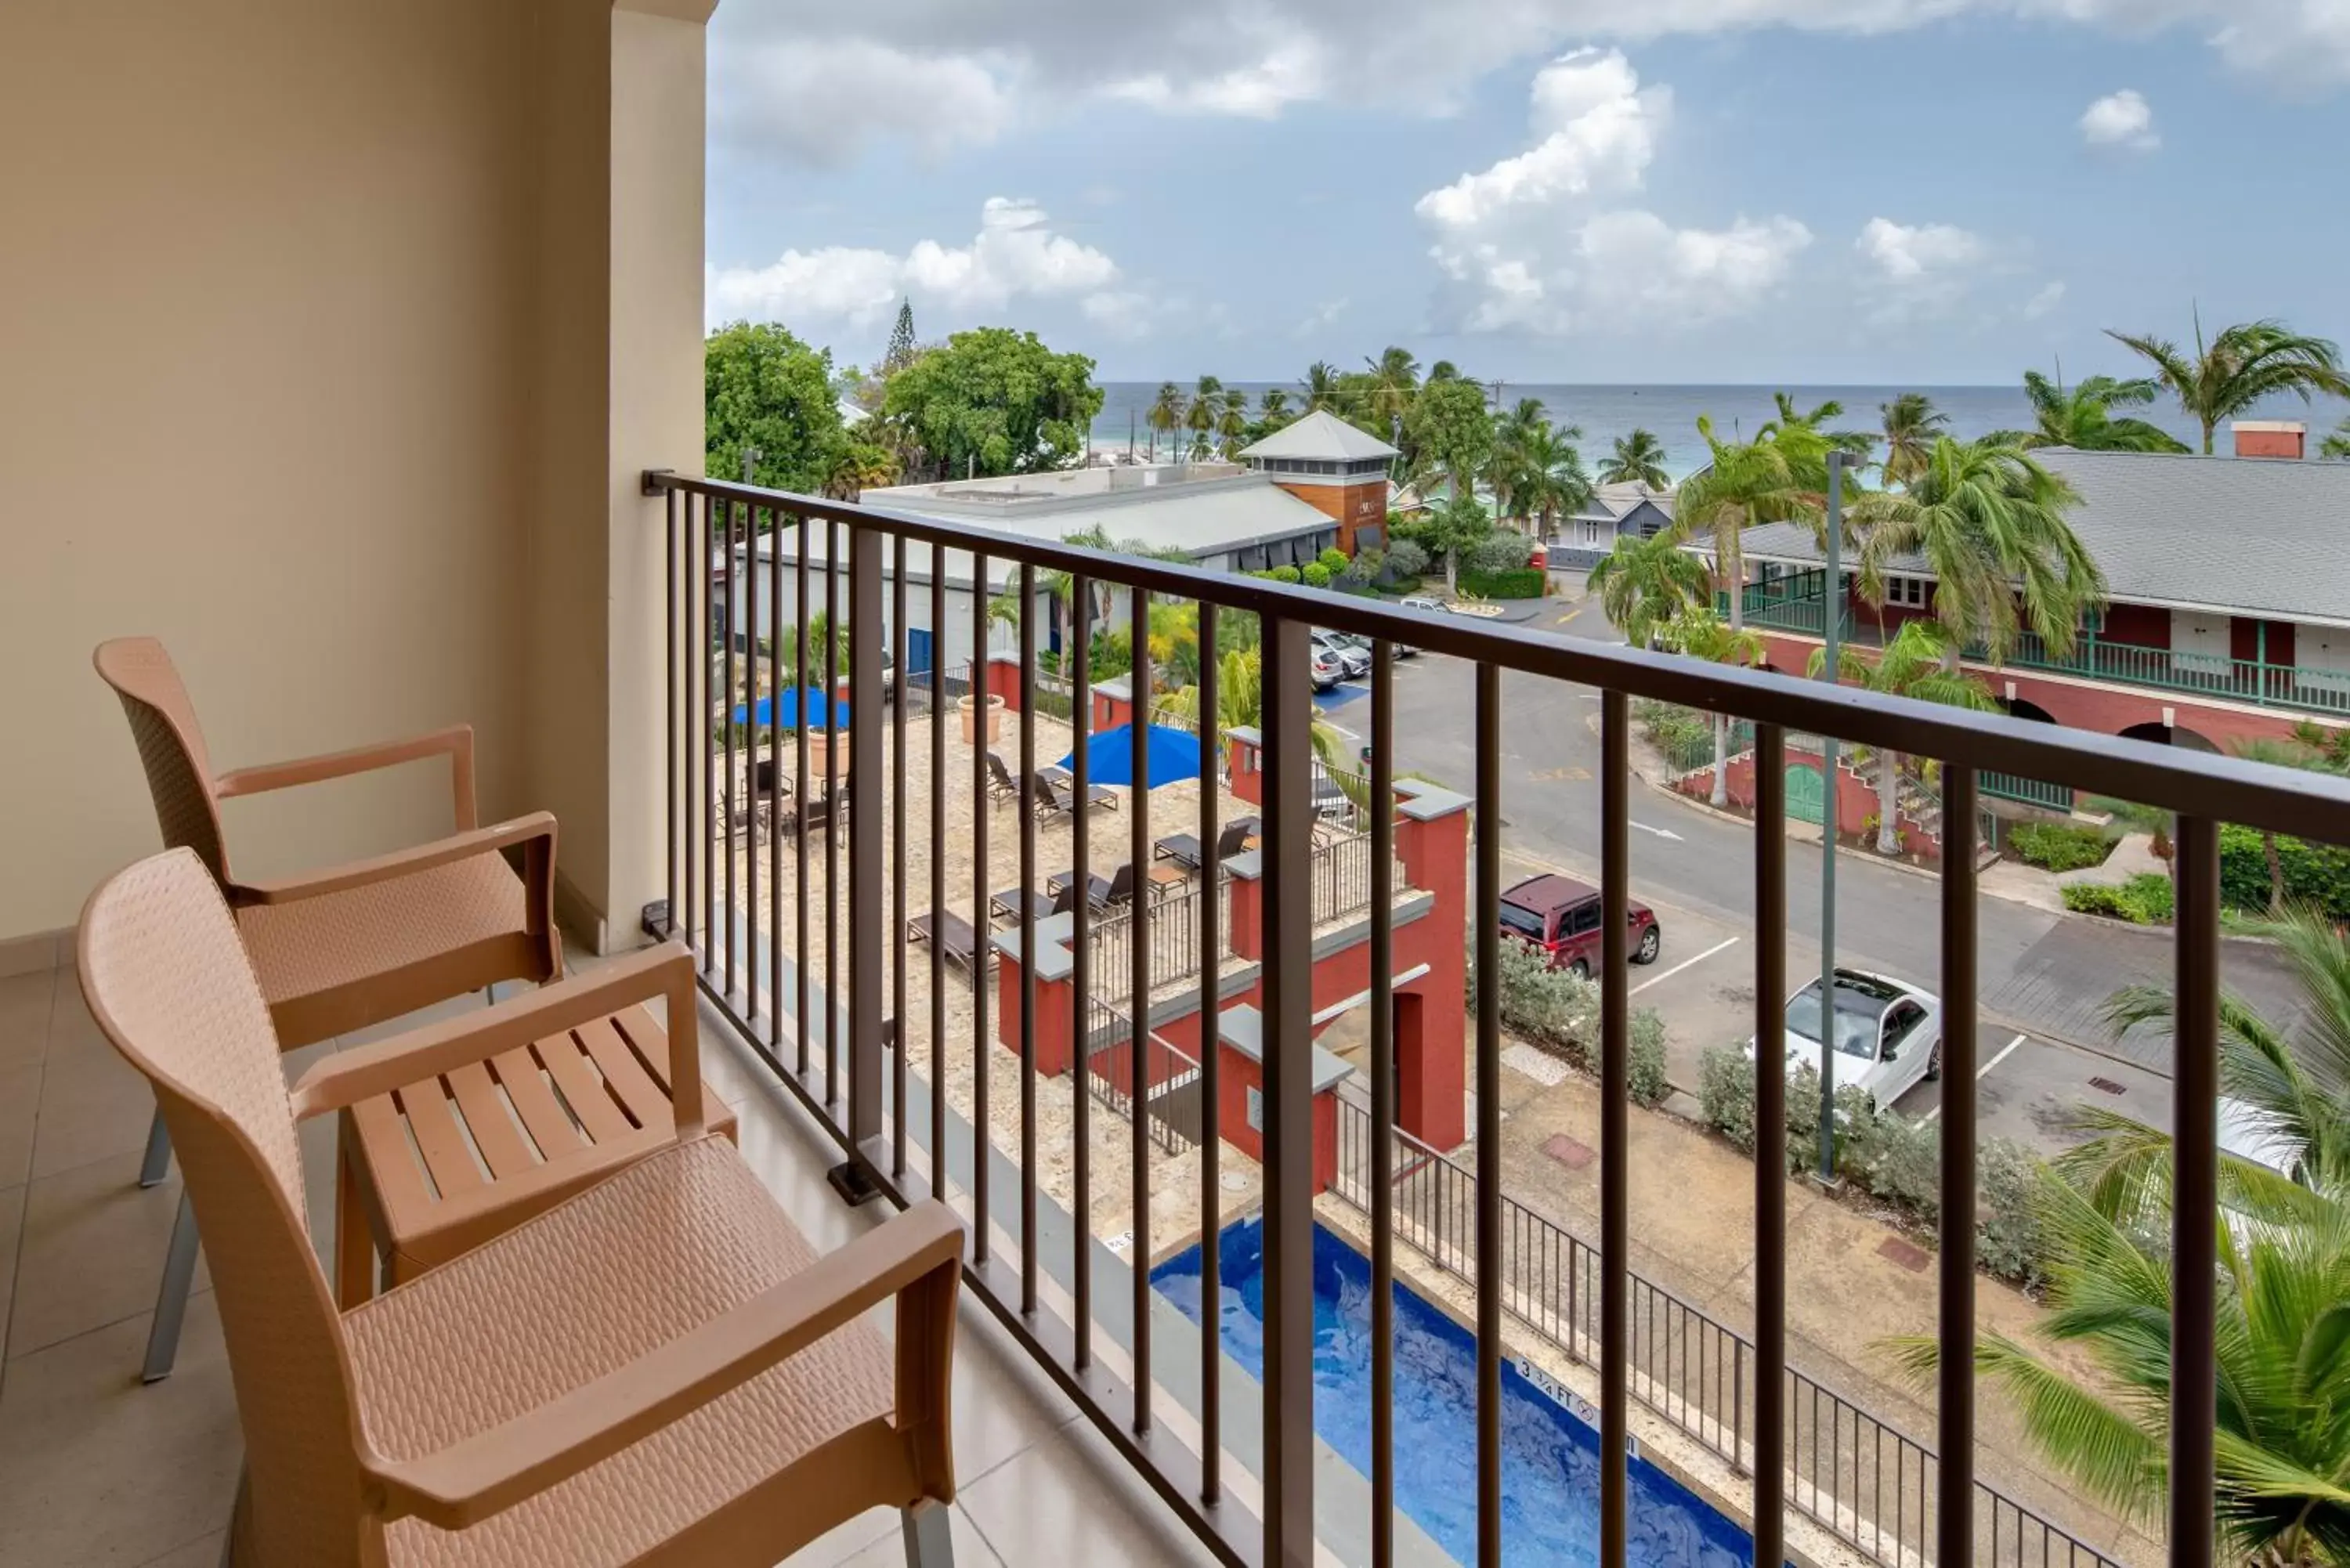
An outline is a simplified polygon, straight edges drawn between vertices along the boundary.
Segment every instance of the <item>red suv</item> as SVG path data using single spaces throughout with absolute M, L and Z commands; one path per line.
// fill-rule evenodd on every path
M 1547 953 L 1551 966 L 1587 979 L 1601 961 L 1602 909 L 1600 890 L 1578 880 L 1554 873 L 1532 877 L 1504 890 L 1499 902 L 1502 931 Z M 1646 964 L 1655 961 L 1661 949 L 1661 929 L 1651 909 L 1637 901 L 1627 901 L 1632 963 Z

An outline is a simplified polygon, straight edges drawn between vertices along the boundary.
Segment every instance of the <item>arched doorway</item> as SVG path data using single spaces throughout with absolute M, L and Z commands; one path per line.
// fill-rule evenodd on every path
M 2001 705 L 2010 716 L 2032 722 L 2054 724 L 2057 722 L 2055 716 L 2036 703 L 2022 698 L 2002 700 Z
M 2155 722 L 2132 725 L 2120 732 L 2121 737 L 2145 741 L 2158 744 L 2216 754 L 2222 749 L 2207 737 L 2190 729 Z

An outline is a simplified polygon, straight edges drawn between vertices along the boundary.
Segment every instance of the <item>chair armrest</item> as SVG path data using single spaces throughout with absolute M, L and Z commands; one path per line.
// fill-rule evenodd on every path
M 468 832 L 479 825 L 475 802 L 473 736 L 470 725 L 461 724 L 402 740 L 370 744 L 341 752 L 236 770 L 214 780 L 214 794 L 224 799 L 300 785 L 386 768 L 439 754 L 450 755 L 456 829 Z
M 692 953 L 682 942 L 674 941 L 617 959 L 589 972 L 548 984 L 486 1008 L 329 1056 L 306 1072 L 291 1091 L 296 1119 L 335 1111 L 534 1043 L 660 995 L 665 1001 L 671 1059 L 671 1091 L 678 1141 L 688 1141 L 702 1134 L 705 1099 L 700 1066 Z
M 282 904 L 348 890 L 430 870 L 479 855 L 525 846 L 542 838 L 550 851 L 556 836 L 556 818 L 543 811 L 391 853 L 287 878 L 258 882 L 235 881 L 228 889 L 231 905 Z M 551 879 L 551 853 L 546 857 Z
M 520 1417 L 414 1460 L 362 1459 L 375 1482 L 383 1489 L 385 1520 L 414 1515 L 442 1530 L 462 1530 L 579 1473 L 781 1363 L 884 1302 L 910 1293 L 930 1298 L 923 1312 L 924 1350 L 942 1381 L 951 1352 L 954 1291 L 959 1281 L 964 1232 L 952 1210 L 938 1200 L 924 1200 L 800 1272 L 645 1355 Z M 921 1419 L 943 1419 L 943 1406 L 923 1407 Z M 901 1383 L 908 1358 L 902 1347 L 899 1357 Z

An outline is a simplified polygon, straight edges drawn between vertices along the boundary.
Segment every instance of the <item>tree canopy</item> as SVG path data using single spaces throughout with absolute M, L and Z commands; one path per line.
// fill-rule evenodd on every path
M 1430 469 L 1446 474 L 1458 496 L 1467 497 L 1473 477 L 1484 471 L 1495 450 L 1494 423 L 1482 387 L 1473 382 L 1450 378 L 1426 385 L 1412 400 L 1405 419 L 1406 431 L 1417 460 Z
M 2206 341 L 2198 313 L 2194 321 L 2195 342 L 2191 355 L 2172 342 L 2151 334 L 2130 335 L 2108 330 L 2108 335 L 2148 361 L 2161 384 L 2177 397 L 2182 410 L 2200 423 L 2203 453 L 2211 454 L 2218 423 L 2245 412 L 2271 396 L 2296 395 L 2306 404 L 2316 392 L 2350 397 L 2350 378 L 2345 378 L 2338 347 L 2332 340 L 2299 334 L 2275 319 L 2233 324 Z
M 924 353 L 888 381 L 883 413 L 903 423 L 921 452 L 924 470 L 936 478 L 1033 472 L 1062 466 L 1083 451 L 1087 432 L 1105 397 L 1093 379 L 1094 361 L 1083 354 L 1053 352 L 1033 333 L 988 327 L 952 335 L 943 347 Z
M 725 480 L 741 479 L 743 452 L 754 448 L 759 454 L 752 473 L 753 483 L 803 493 L 817 493 L 832 481 L 848 442 L 833 389 L 830 351 L 808 347 L 781 325 L 736 322 L 710 336 L 705 344 L 705 474 Z

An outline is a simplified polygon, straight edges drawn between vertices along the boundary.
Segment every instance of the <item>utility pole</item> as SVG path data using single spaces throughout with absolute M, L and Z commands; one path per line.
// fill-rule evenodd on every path
M 1823 735 L 1823 823 L 1818 1161 L 1818 1179 L 1825 1185 L 1835 1180 L 1834 1076 L 1835 906 L 1838 815 L 1838 742 L 1834 735 Z M 1842 480 L 1851 454 L 1833 449 L 1827 455 L 1827 497 L 1825 542 L 1825 581 L 1822 594 L 1825 649 L 1823 676 L 1831 686 L 1838 682 L 1838 651 L 1844 600 L 1841 564 Z

